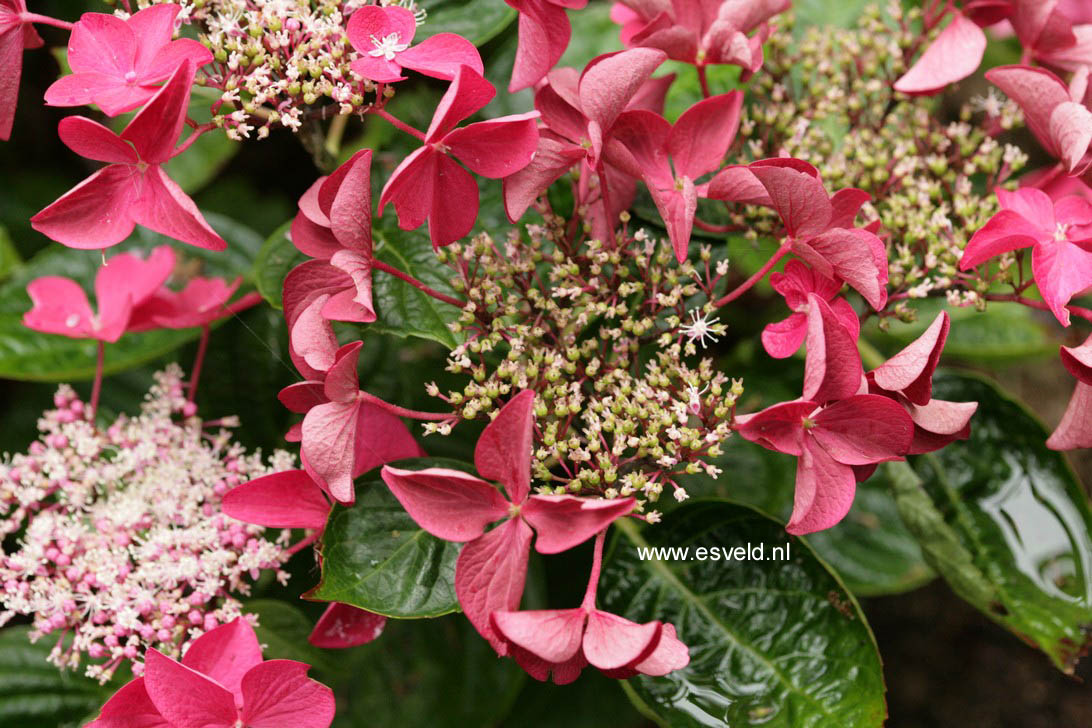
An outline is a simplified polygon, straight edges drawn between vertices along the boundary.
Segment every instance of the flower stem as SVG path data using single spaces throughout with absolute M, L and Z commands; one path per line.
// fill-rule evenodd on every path
M 767 273 L 787 254 L 791 248 L 791 238 L 787 238 L 779 248 L 763 267 L 732 291 L 728 293 L 713 304 L 715 308 L 721 307 L 733 301 L 755 285 L 766 276 Z
M 1044 301 L 1039 301 L 1014 294 L 986 294 L 985 298 L 990 301 L 1007 302 L 1015 302 L 1036 309 L 1046 311 L 1051 311 L 1051 309 Z M 1088 321 L 1092 321 L 1092 309 L 1073 305 L 1067 305 L 1066 309 L 1072 314 Z
M 730 224 L 723 225 L 719 225 L 707 222 L 695 216 L 694 221 L 694 226 L 706 232 L 715 233 L 722 233 L 735 232 L 741 230 L 738 226 Z
M 33 23 L 47 25 L 60 28 L 66 30 L 71 31 L 73 27 L 72 23 L 42 15 L 36 13 L 24 12 L 19 15 L 20 20 L 25 23 Z
M 181 154 L 187 150 L 200 136 L 214 128 L 214 124 L 208 123 L 195 127 L 193 131 L 180 146 L 176 147 L 171 154 L 172 158 Z
M 191 379 L 187 395 L 187 400 L 194 403 L 199 380 L 202 370 L 203 363 L 207 350 L 210 333 L 210 329 L 208 324 L 203 326 L 201 337 L 191 374 Z
M 97 357 L 95 377 L 91 395 L 89 417 L 90 421 L 94 423 L 97 412 L 101 391 L 104 367 L 105 343 L 100 339 L 97 343 Z
M 455 420 L 457 415 L 453 412 L 441 413 L 426 412 L 404 408 L 387 402 L 366 392 L 361 392 L 362 399 L 383 409 L 397 416 L 413 419 L 432 421 L 442 421 Z
M 461 309 L 466 305 L 466 301 L 462 301 L 442 293 L 428 286 L 412 276 L 379 260 L 373 260 L 372 264 L 374 269 L 382 271 L 402 280 L 420 290 L 426 294 L 443 302 Z
M 598 583 L 600 575 L 602 562 L 603 548 L 607 529 L 603 529 L 596 536 L 594 544 L 593 559 L 589 581 L 585 596 L 581 606 L 585 609 L 594 609 L 596 601 Z
M 400 130 L 414 136 L 423 142 L 427 140 L 424 133 L 398 119 L 384 109 L 376 107 L 367 113 L 372 113 L 377 115 L 384 119 Z
M 699 81 L 704 98 L 709 98 L 712 94 L 708 82 L 706 73 L 706 69 L 704 65 L 697 65 L 696 68 Z

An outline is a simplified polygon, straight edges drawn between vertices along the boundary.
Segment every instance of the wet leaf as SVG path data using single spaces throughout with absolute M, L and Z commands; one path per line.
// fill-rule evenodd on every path
M 657 619 L 673 623 L 690 650 L 691 662 L 687 667 L 660 678 L 641 676 L 627 681 L 626 688 L 640 709 L 661 724 L 674 728 L 761 725 L 791 728 L 868 728 L 882 725 L 886 713 L 882 669 L 873 636 L 853 596 L 804 542 L 786 534 L 781 524 L 745 506 L 712 500 L 687 503 L 665 516 L 662 523 L 641 529 L 630 521 L 621 522 L 607 558 L 600 587 L 600 606 L 639 622 Z M 651 547 L 689 548 L 695 557 L 697 548 L 761 548 L 764 560 L 717 560 L 640 558 L 639 549 Z M 789 559 L 775 558 L 775 547 L 787 551 Z
M 1044 447 L 1049 432 L 1021 405 L 992 384 L 973 376 L 948 372 L 937 376 L 933 395 L 943 399 L 980 402 L 968 441 L 953 443 L 942 450 L 912 459 L 913 472 L 900 468 L 895 491 L 902 517 L 921 542 L 927 559 L 959 595 L 1025 641 L 1042 649 L 1059 669 L 1071 674 L 1082 652 L 1089 646 L 1092 627 L 1092 515 L 1087 498 L 1063 456 Z
M 418 0 L 418 5 L 428 12 L 426 23 L 419 28 L 414 40 L 417 43 L 440 32 L 456 33 L 466 38 L 476 45 L 480 46 L 492 39 L 509 25 L 516 18 L 516 11 L 502 0 Z

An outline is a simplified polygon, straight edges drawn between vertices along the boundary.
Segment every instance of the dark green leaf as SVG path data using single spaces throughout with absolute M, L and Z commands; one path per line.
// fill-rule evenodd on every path
M 435 341 L 450 349 L 455 347 L 459 341 L 446 325 L 457 318 L 458 309 L 434 298 L 405 282 L 386 273 L 376 272 L 373 277 L 373 297 L 378 321 L 367 325 L 368 329 L 404 337 L 411 336 Z M 448 295 L 454 295 L 449 282 L 453 272 L 437 260 L 426 230 L 405 231 L 398 229 L 392 217 L 383 219 L 382 226 L 375 228 L 376 258 L 416 278 L 432 288 Z
M 455 33 L 464 37 L 476 45 L 482 45 L 500 33 L 516 17 L 516 11 L 502 0 L 418 0 L 418 5 L 426 10 L 428 14 L 426 23 L 420 27 L 414 39 L 417 43 L 440 32 Z
M 403 618 L 434 617 L 459 610 L 454 590 L 455 560 L 462 545 L 440 540 L 422 530 L 404 510 L 383 482 L 378 481 L 356 484 L 356 503 L 350 507 L 336 506 L 331 514 L 322 538 L 322 577 L 318 586 L 306 595 L 309 599 L 341 602 L 387 616 Z
M 28 640 L 28 627 L 17 626 L 0 630 L 0 726 L 23 727 L 62 728 L 79 725 L 83 719 L 95 715 L 117 686 L 113 685 L 105 687 L 77 672 L 63 672 L 46 660 L 57 639 L 48 636 L 33 645 Z
M 281 225 L 263 244 L 254 262 L 254 270 L 253 275 L 257 289 L 268 303 L 278 310 L 283 309 L 283 282 L 289 272 L 299 264 L 309 259 L 294 246 L 288 236 L 291 226 L 291 220 Z
M 0 225 L 0 280 L 6 278 L 22 261 L 6 229 Z
M 30 280 L 47 275 L 59 275 L 74 279 L 90 292 L 102 259 L 101 252 L 70 249 L 55 244 L 40 253 L 17 270 L 0 288 L 0 377 L 28 381 L 72 381 L 94 377 L 97 344 L 90 341 L 34 332 L 22 326 L 22 315 L 32 307 L 25 290 Z M 209 214 L 207 220 L 228 242 L 228 251 L 216 253 L 174 243 L 173 247 L 181 260 L 197 259 L 197 272 L 204 275 L 232 277 L 249 274 L 251 263 L 261 244 L 260 238 L 247 228 L 225 217 Z M 117 343 L 107 345 L 105 368 L 107 374 L 122 371 L 149 361 L 175 349 L 199 335 L 199 328 L 177 331 L 163 330 L 123 336 Z M 139 228 L 128 240 L 109 251 L 109 255 L 135 250 L 146 251 L 170 240 L 143 228 Z
M 1048 433 L 1032 415 L 990 383 L 973 376 L 946 372 L 935 379 L 934 396 L 942 399 L 979 402 L 969 441 L 952 443 L 942 450 L 912 459 L 913 471 L 897 467 L 896 494 L 901 516 L 919 539 L 930 563 L 962 597 L 1028 643 L 1040 647 L 1061 670 L 1071 673 L 1080 656 L 1092 641 L 1092 514 L 1085 494 L 1062 455 L 1044 447 Z
M 314 671 L 313 676 L 335 687 L 340 698 L 334 728 L 403 728 L 407 726 L 428 726 L 432 728 L 464 728 L 470 726 L 494 726 L 509 712 L 525 680 L 525 674 L 512 660 L 499 658 L 462 615 L 452 615 L 433 620 L 413 621 L 390 621 L 381 637 L 374 642 L 349 650 L 331 651 L 340 666 L 337 672 Z
M 627 681 L 627 691 L 643 711 L 663 725 L 675 728 L 756 725 L 796 728 L 862 728 L 882 725 L 886 714 L 882 671 L 874 639 L 854 598 L 802 540 L 788 536 L 780 524 L 746 507 L 719 501 L 694 501 L 670 512 L 659 525 L 639 529 L 634 523 L 622 520 L 605 565 L 600 590 L 601 606 L 638 622 L 659 619 L 673 623 L 692 657 L 689 666 L 660 678 L 641 676 Z M 732 548 L 762 547 L 765 561 L 642 560 L 637 549 L 651 547 Z M 775 558 L 775 547 L 788 552 L 789 559 Z

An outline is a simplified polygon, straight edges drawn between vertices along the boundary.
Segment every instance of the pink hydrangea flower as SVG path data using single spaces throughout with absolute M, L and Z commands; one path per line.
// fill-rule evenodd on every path
M 108 116 L 116 116 L 144 105 L 159 91 L 158 85 L 167 80 L 188 59 L 196 68 L 213 61 L 212 53 L 196 40 L 182 38 L 172 41 L 176 19 L 182 7 L 172 4 L 150 5 L 124 20 L 110 14 L 86 13 L 74 24 L 68 46 L 68 61 L 73 73 L 57 80 L 47 90 L 45 96 L 46 103 L 53 106 L 75 106 L 95 104 Z
M 380 475 L 417 525 L 440 539 L 465 543 L 456 562 L 455 593 L 466 617 L 499 654 L 506 655 L 507 645 L 490 624 L 491 613 L 517 609 L 523 592 L 532 534 L 537 534 L 535 549 L 542 554 L 559 553 L 579 545 L 634 508 L 634 498 L 607 500 L 560 496 L 530 495 L 534 391 L 524 390 L 508 401 L 483 432 L 475 449 L 475 464 L 480 476 L 502 483 L 507 499 L 490 483 L 472 475 L 442 467 L 413 471 L 384 466 Z M 501 521 L 500 525 L 486 533 L 487 525 Z
M 283 301 L 290 334 L 290 354 L 303 374 L 312 378 L 331 367 L 338 345 L 329 321 L 370 322 L 377 320 L 372 301 L 372 277 L 373 255 L 370 173 L 372 151 L 367 149 L 356 153 L 332 174 L 318 179 L 299 200 L 299 211 L 291 225 L 291 240 L 300 251 L 314 258 L 296 267 L 285 279 Z
M 18 92 L 21 76 L 23 50 L 41 47 L 43 42 L 31 24 L 23 20 L 21 14 L 28 12 L 24 0 L 0 0 L 0 127 L 0 140 L 9 140 L 11 132 L 18 100 Z
M 1072 196 L 1063 198 L 1055 203 L 1043 191 L 1033 188 L 1023 188 L 1014 192 L 998 189 L 996 193 L 1002 209 L 974 234 L 965 247 L 959 266 L 961 270 L 969 270 L 1000 254 L 1028 247 L 1032 247 L 1032 265 L 1035 281 L 1044 300 L 1062 325 L 1069 326 L 1070 314 L 1066 307 L 1071 298 L 1092 286 L 1092 253 L 1087 249 L 1092 242 L 1073 236 L 1083 226 L 1092 225 L 1092 204 L 1083 198 Z
M 423 452 L 398 418 L 404 411 L 358 389 L 357 364 L 362 342 L 356 341 L 341 348 L 323 381 L 305 381 L 290 386 L 281 391 L 279 398 L 289 410 L 306 414 L 301 426 L 290 431 L 288 439 L 301 441 L 301 460 L 309 476 L 337 501 L 348 504 L 354 501 L 353 479 L 382 463 L 397 459 L 424 456 Z
M 537 85 L 558 62 L 568 47 L 571 35 L 571 26 L 566 9 L 583 9 L 587 4 L 587 0 L 504 0 L 519 12 L 518 31 L 518 44 L 509 91 L 514 92 Z
M 584 162 L 590 171 L 596 170 L 604 150 L 609 148 L 615 123 L 623 111 L 643 108 L 662 109 L 663 84 L 651 79 L 651 74 L 665 61 L 665 53 L 652 49 L 636 49 L 597 57 L 590 62 L 582 74 L 571 68 L 559 68 L 548 75 L 548 82 L 536 92 L 535 105 L 546 127 L 540 135 L 538 147 L 530 164 L 504 180 L 505 213 L 512 222 L 517 221 L 546 188 L 579 163 Z M 604 165 L 612 198 L 609 216 L 627 207 L 632 194 L 621 193 L 622 186 L 614 182 L 616 176 L 630 180 L 630 174 L 618 170 L 609 158 Z
M 138 331 L 156 328 L 182 329 L 208 326 L 218 320 L 235 314 L 258 304 L 262 299 L 257 292 L 249 292 L 233 302 L 228 303 L 243 281 L 240 277 L 229 283 L 219 278 L 194 277 L 178 292 L 162 286 L 148 299 L 134 310 L 128 330 Z
M 915 425 L 904 408 L 889 398 L 862 393 L 824 407 L 813 401 L 796 401 L 777 404 L 752 415 L 737 417 L 740 435 L 771 450 L 796 456 L 798 460 L 793 512 L 786 528 L 789 533 L 801 535 L 829 528 L 840 522 L 852 505 L 858 476 L 853 467 L 900 459 L 910 450 Z
M 112 257 L 97 271 L 95 284 L 98 312 L 94 312 L 81 286 L 71 279 L 54 276 L 38 278 L 29 284 L 27 289 L 34 307 L 24 315 L 22 323 L 33 330 L 76 338 L 88 338 L 106 342 L 115 342 L 130 328 L 134 312 L 154 296 L 175 268 L 175 255 L 169 246 L 159 246 L 145 260 L 132 253 L 123 253 Z
M 898 79 L 894 86 L 895 90 L 912 95 L 930 95 L 938 92 L 950 84 L 962 80 L 975 72 L 981 63 L 987 43 L 986 35 L 976 22 L 962 13 L 955 11 L 951 21 L 905 74 Z
M 346 33 L 353 47 L 361 56 L 351 64 L 352 70 L 363 78 L 380 83 L 390 83 L 404 80 L 401 71 L 407 68 L 432 77 L 449 80 L 455 77 L 461 64 L 467 66 L 480 75 L 484 74 L 484 68 L 479 54 L 474 45 L 464 38 L 454 33 L 438 33 L 415 46 L 411 46 L 416 30 L 416 20 L 412 11 L 400 6 L 365 5 L 352 13 L 346 28 Z
M 621 26 L 621 40 L 626 47 L 642 46 L 662 49 L 672 59 L 700 66 L 719 64 L 734 64 L 743 67 L 748 75 L 758 70 L 763 62 L 762 45 L 769 36 L 768 20 L 791 7 L 791 0 L 708 0 L 701 2 L 686 0 L 622 0 L 612 5 L 611 18 Z
M 436 110 L 421 147 L 403 160 L 384 186 L 379 203 L 380 214 L 388 203 L 392 203 L 397 211 L 400 227 L 405 230 L 414 230 L 428 219 L 430 237 L 435 247 L 447 245 L 468 234 L 476 221 L 479 207 L 479 192 L 475 178 L 454 160 L 459 159 L 476 174 L 493 179 L 506 177 L 525 167 L 532 160 L 538 140 L 537 111 L 492 119 L 457 128 L 458 123 L 482 109 L 495 96 L 495 89 L 487 80 L 471 68 L 461 66 Z
M 227 244 L 206 222 L 191 199 L 165 173 L 162 167 L 172 156 L 185 119 L 194 69 L 188 58 L 119 135 L 100 124 L 84 117 L 67 117 L 61 121 L 58 130 L 63 142 L 80 156 L 109 163 L 30 219 L 32 226 L 45 235 L 72 248 L 95 249 L 108 247 L 124 240 L 138 224 L 172 238 L 206 249 L 223 250 Z
M 335 698 L 329 688 L 307 677 L 308 665 L 292 660 L 263 660 L 260 646 L 252 627 L 245 619 L 239 618 L 206 633 L 192 642 L 180 663 L 150 648 L 145 657 L 144 674 L 122 687 L 104 706 L 99 717 L 88 728 L 170 728 L 176 726 L 220 728 L 292 726 L 296 728 L 328 728 L 335 715 Z
M 822 276 L 843 281 L 859 292 L 874 309 L 881 310 L 887 301 L 888 264 L 885 246 L 870 228 L 854 228 L 854 220 L 862 205 L 870 199 L 868 194 L 856 188 L 845 188 L 831 196 L 826 191 L 815 168 L 806 162 L 789 158 L 774 158 L 754 162 L 746 167 L 734 166 L 721 171 L 710 183 L 709 196 L 715 199 L 771 206 L 781 217 L 792 253 L 806 262 Z
M 1092 371 L 1092 335 L 1078 347 L 1061 347 L 1060 351 L 1062 362 L 1066 368 L 1077 380 L 1074 390 L 1062 419 L 1046 443 L 1049 448 L 1062 451 L 1087 448 L 1092 447 Z
M 814 312 L 808 304 L 809 294 L 813 294 L 827 305 L 829 309 L 855 340 L 859 336 L 860 323 L 856 313 L 846 300 L 839 296 L 841 284 L 817 273 L 798 261 L 787 262 L 783 272 L 776 272 L 770 275 L 770 285 L 785 298 L 786 305 L 794 312 L 789 317 L 781 321 L 769 324 L 764 328 L 761 337 L 765 349 L 769 355 L 775 358 L 787 358 L 796 352 L 804 342 L 809 330 L 809 317 Z
M 734 139 L 738 128 L 743 96 L 739 90 L 701 100 L 685 111 L 673 125 L 657 113 L 645 110 L 626 111 L 620 115 L 614 127 L 613 135 L 628 154 L 617 153 L 612 157 L 630 174 L 644 181 L 666 225 L 677 259 L 680 263 L 686 259 L 698 198 L 707 196 L 708 182 L 699 184 L 696 180 L 718 169 Z
M 866 375 L 871 393 L 890 397 L 905 407 L 914 423 L 914 437 L 907 454 L 919 454 L 938 450 L 956 440 L 967 439 L 970 435 L 970 421 L 978 406 L 977 402 L 954 402 L 932 398 L 932 380 L 950 329 L 950 319 L 947 313 L 942 311 L 918 338 L 882 365 Z
M 1092 139 L 1092 113 L 1084 104 L 1088 81 L 1088 68 L 1074 74 L 1069 86 L 1049 70 L 1024 66 L 1003 66 L 987 70 L 986 77 L 1019 105 L 1024 113 L 1027 126 L 1050 156 L 1062 161 L 1066 171 L 1073 174 L 1080 174 L 1089 164 L 1086 154 Z

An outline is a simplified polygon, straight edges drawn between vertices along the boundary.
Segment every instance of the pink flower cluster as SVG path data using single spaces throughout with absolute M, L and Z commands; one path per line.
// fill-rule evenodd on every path
M 289 555 L 283 546 L 266 538 L 261 527 L 245 524 L 220 513 L 220 501 L 236 484 L 291 466 L 291 457 L 281 451 L 268 465 L 233 442 L 228 431 L 216 431 L 195 418 L 186 418 L 181 371 L 174 367 L 158 375 L 138 417 L 121 416 L 101 430 L 87 419 L 87 406 L 65 385 L 55 396 L 56 409 L 45 412 L 39 423 L 42 435 L 25 453 L 4 457 L 0 464 L 0 534 L 18 534 L 18 544 L 0 559 L 0 623 L 20 614 L 33 619 L 33 638 L 53 635 L 58 640 L 50 659 L 60 667 L 74 668 L 87 659 L 87 674 L 104 682 L 125 661 L 139 674 L 146 649 L 152 648 L 173 656 L 192 638 L 239 617 L 241 606 L 236 596 L 248 594 L 249 584 L 267 569 L 286 579 L 280 567 Z

